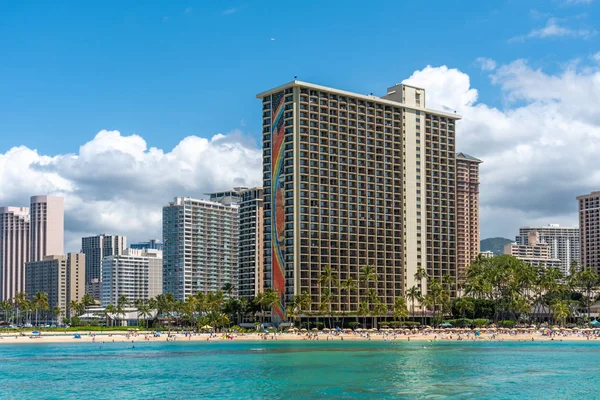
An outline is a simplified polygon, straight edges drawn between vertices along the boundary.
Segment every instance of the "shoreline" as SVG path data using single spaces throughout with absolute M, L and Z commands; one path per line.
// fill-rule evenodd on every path
M 321 333 L 317 335 L 279 334 L 275 336 L 267 333 L 265 341 L 265 334 L 254 333 L 248 334 L 233 334 L 233 340 L 222 334 L 211 334 L 206 333 L 196 334 L 187 337 L 183 334 L 175 334 L 175 339 L 169 339 L 166 333 L 158 337 L 154 337 L 151 332 L 138 332 L 132 335 L 116 331 L 115 332 L 89 333 L 74 332 L 70 333 L 44 333 L 40 335 L 24 334 L 25 335 L 0 333 L 0 344 L 26 344 L 97 343 L 133 343 L 156 342 L 187 342 L 191 343 L 203 342 L 207 343 L 218 342 L 248 342 L 252 343 L 280 341 L 293 342 L 347 342 L 366 342 L 370 341 L 395 343 L 402 342 L 454 342 L 458 343 L 465 342 L 471 343 L 476 342 L 596 342 L 600 344 L 600 338 L 593 336 L 568 335 L 544 336 L 538 333 L 513 335 L 507 334 L 499 334 L 495 335 L 483 334 L 481 336 L 433 333 L 427 334 L 394 335 L 372 334 L 368 337 L 360 334 L 333 334 Z M 78 333 L 81 338 L 73 338 Z M 458 340 L 459 335 L 463 340 Z

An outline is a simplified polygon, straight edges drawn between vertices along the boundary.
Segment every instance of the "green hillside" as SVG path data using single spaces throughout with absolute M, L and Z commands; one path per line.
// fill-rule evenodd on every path
M 488 251 L 492 251 L 496 255 L 503 255 L 504 246 L 505 244 L 514 242 L 514 240 L 498 237 L 493 238 L 489 238 L 481 240 L 480 245 L 480 252 Z

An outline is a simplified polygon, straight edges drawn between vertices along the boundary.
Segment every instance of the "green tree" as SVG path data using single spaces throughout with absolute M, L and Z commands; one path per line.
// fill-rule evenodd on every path
M 395 299 L 393 313 L 394 320 L 398 320 L 402 321 L 406 318 L 408 317 L 408 313 L 406 301 L 403 297 L 399 297 Z
M 411 317 L 414 318 L 415 312 L 415 301 L 419 300 L 421 296 L 421 292 L 419 290 L 416 286 L 412 286 L 406 293 L 406 297 L 410 300 L 411 304 Z
M 33 305 L 35 309 L 36 319 L 36 326 L 39 326 L 39 322 L 38 315 L 39 310 L 48 310 L 49 306 L 48 299 L 48 294 L 44 292 L 38 291 L 35 295 L 32 301 Z

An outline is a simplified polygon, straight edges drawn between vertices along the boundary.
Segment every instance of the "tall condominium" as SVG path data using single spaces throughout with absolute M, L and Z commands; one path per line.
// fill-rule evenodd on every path
M 162 242 L 159 240 L 155 239 L 151 239 L 146 242 L 144 242 L 134 243 L 130 245 L 130 248 L 135 249 L 142 249 L 140 250 L 146 249 L 161 250 L 162 252 L 163 247 Z
M 122 254 L 109 256 L 104 258 L 102 264 L 101 301 L 102 306 L 106 306 L 110 304 L 116 305 L 120 296 L 125 296 L 129 301 L 140 300 L 148 300 L 162 293 L 162 251 L 153 249 L 125 249 Z
M 238 295 L 250 300 L 263 290 L 264 272 L 263 267 L 264 263 L 263 234 L 264 227 L 263 220 L 263 188 L 254 188 L 238 187 L 230 191 L 210 193 L 210 200 L 225 204 L 239 204 L 239 240 L 238 263 Z
M 600 273 L 600 191 L 595 191 L 589 194 L 578 196 L 579 216 L 580 252 L 580 262 L 583 266 L 595 268 Z
M 79 301 L 83 298 L 85 286 L 85 255 L 80 253 L 70 253 L 67 255 L 52 255 L 44 256 L 42 260 L 26 263 L 26 291 L 32 299 L 37 292 L 44 292 L 48 294 L 48 301 L 50 309 L 56 307 L 60 307 L 63 316 L 70 315 L 69 305 L 71 301 Z
M 231 283 L 235 288 L 233 295 L 237 295 L 239 217 L 237 204 L 226 205 L 212 201 L 195 199 L 187 197 L 179 197 L 163 208 L 163 292 L 173 294 L 176 299 L 183 300 L 190 295 L 194 295 L 199 292 L 214 292 Z
M 30 253 L 29 242 L 30 244 L 30 220 L 29 209 L 25 207 L 0 207 L 0 301 L 13 299 L 16 293 L 25 291 L 25 263 L 29 261 Z
M 425 90 L 401 84 L 390 87 L 384 97 L 358 94 L 295 80 L 257 95 L 262 100 L 265 249 L 265 285 L 274 288 L 282 297 L 282 306 L 274 310 L 273 320 L 285 319 L 285 304 L 298 294 L 306 292 L 312 296 L 311 311 L 317 311 L 325 288 L 318 283 L 325 266 L 330 266 L 342 282 L 348 279 L 361 280 L 361 266 L 371 265 L 379 278 L 370 282 L 381 301 L 389 307 L 411 287 L 426 284 L 414 277 L 418 267 L 424 267 L 432 278 L 440 279 L 447 274 L 457 279 L 455 123 L 459 115 L 425 109 Z M 332 290 L 332 312 L 356 311 L 360 300 L 367 295 L 365 284 L 358 290 L 343 291 L 334 284 Z
M 560 260 L 560 269 L 567 276 L 570 272 L 570 268 L 573 262 L 579 263 L 580 257 L 579 228 L 570 227 L 562 227 L 557 224 L 551 224 L 541 227 L 521 227 L 519 233 L 516 237 L 516 243 L 520 245 L 524 245 L 528 243 L 528 235 L 532 232 L 537 232 L 539 236 L 540 241 L 547 244 L 549 248 L 551 258 Z
M 560 268 L 562 261 L 554 257 L 553 258 L 550 246 L 541 240 L 540 235 L 537 231 L 531 231 L 527 233 L 527 238 L 526 243 L 521 244 L 517 243 L 509 243 L 504 246 L 504 254 L 513 256 L 521 260 L 537 266 L 553 267 Z
M 479 212 L 479 165 L 483 161 L 464 153 L 458 153 L 456 156 L 456 211 L 457 253 L 457 266 L 459 279 L 463 279 L 465 271 L 477 257 L 480 251 Z
M 100 285 L 102 278 L 102 261 L 105 257 L 122 254 L 126 247 L 127 238 L 124 236 L 105 234 L 82 238 L 82 247 L 81 252 L 86 255 L 86 292 L 92 295 L 95 299 L 99 300 L 100 296 Z
M 30 261 L 37 261 L 42 260 L 45 255 L 59 255 L 64 253 L 64 198 L 62 197 L 45 195 L 31 196 L 30 211 Z

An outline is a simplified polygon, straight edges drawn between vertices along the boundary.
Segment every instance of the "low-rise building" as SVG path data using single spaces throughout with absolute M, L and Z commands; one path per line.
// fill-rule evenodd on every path
M 550 245 L 541 241 L 538 232 L 528 232 L 527 244 L 509 243 L 504 246 L 504 254 L 511 255 L 521 260 L 529 263 L 535 265 L 560 268 L 562 264 L 561 260 L 553 257 L 552 256 Z

